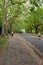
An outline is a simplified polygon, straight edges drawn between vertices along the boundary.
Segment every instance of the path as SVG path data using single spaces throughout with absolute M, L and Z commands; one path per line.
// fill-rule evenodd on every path
M 39 37 L 38 36 L 34 34 L 24 33 L 25 34 L 21 33 L 20 36 L 22 36 L 26 41 L 31 43 L 33 45 L 42 53 L 43 53 L 43 36 Z
M 43 65 L 40 59 L 39 57 L 38 59 L 38 56 L 36 54 L 26 43 L 18 34 L 15 34 L 14 36 L 10 38 L 7 44 L 5 49 L 4 50 L 2 57 L 0 61 L 0 65 Z

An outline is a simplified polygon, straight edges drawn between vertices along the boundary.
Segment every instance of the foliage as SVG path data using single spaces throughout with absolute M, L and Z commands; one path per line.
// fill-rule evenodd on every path
M 33 32 L 33 33 L 37 33 L 38 31 L 41 31 L 42 32 L 43 31 L 43 7 L 42 4 L 43 4 L 43 1 L 40 0 L 30 0 L 30 3 L 29 3 L 29 0 L 4 0 L 2 1 L 2 0 L 0 0 L 0 29 L 4 28 L 4 32 L 6 34 L 6 31 L 8 33 L 8 32 L 11 33 L 13 31 L 13 32 L 21 32 L 22 29 L 25 29 L 26 30 L 26 32 Z M 4 8 L 4 12 L 2 8 Z M 3 2 L 3 1 L 5 1 Z M 2 25 L 4 25 L 2 26 Z M 5 2 L 5 3 L 4 3 Z M 1 32 L 1 31 L 0 31 Z

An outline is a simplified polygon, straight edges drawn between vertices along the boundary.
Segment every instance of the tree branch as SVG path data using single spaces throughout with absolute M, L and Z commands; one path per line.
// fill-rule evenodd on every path
M 18 4 L 26 3 L 28 1 L 24 1 L 22 2 L 17 2 L 13 3 L 13 5 Z M 10 6 L 12 6 L 12 4 L 8 4 L 10 5 L 7 5 L 5 9 L 9 7 Z
M 14 14 L 8 21 L 7 25 L 11 23 L 11 24 L 14 23 L 9 20 L 13 20 L 11 19 L 15 18 L 19 16 L 19 13 L 20 15 L 22 11 L 18 12 L 15 16 Z
M 18 16 L 22 11 L 18 12 L 17 14 L 12 16 L 8 21 L 9 21 Z

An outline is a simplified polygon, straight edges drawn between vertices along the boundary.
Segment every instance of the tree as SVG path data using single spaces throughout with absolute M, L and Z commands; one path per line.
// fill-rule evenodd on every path
M 30 0 L 30 3 L 35 6 L 38 7 L 42 6 L 43 2 L 43 0 Z
M 30 30 L 32 32 L 33 29 L 37 30 L 40 25 L 40 24 L 42 25 L 41 23 L 43 19 L 43 15 L 42 15 L 43 13 L 41 14 L 42 11 L 43 11 L 40 4 L 41 4 L 40 0 L 30 0 L 30 5 L 27 3 L 28 2 L 28 0 L 0 0 L 0 8 L 1 8 L 2 14 L 1 14 L 2 15 L 2 34 L 5 35 L 8 33 L 8 30 L 10 30 L 10 34 L 12 29 L 12 26 L 14 24 L 15 20 L 18 22 L 18 21 L 21 21 L 22 22 L 22 26 L 20 26 L 22 28 L 22 26 L 26 29 L 26 31 L 29 31 Z M 22 17 L 22 20 L 19 19 Z M 18 21 L 16 20 L 18 18 Z M 39 19 L 41 20 L 39 21 Z M 15 25 L 14 25 L 13 28 Z M 34 18 L 34 17 L 36 17 Z M 19 22 L 21 24 L 21 23 Z M 36 28 L 37 27 L 37 29 Z M 37 5 L 36 4 L 37 4 Z M 20 16 L 19 16 L 20 15 Z M 20 17 L 20 18 L 19 17 Z M 41 22 L 40 22 L 41 21 Z M 40 23 L 39 22 L 40 22 Z M 18 24 L 18 23 L 17 23 Z M 24 23 L 24 24 L 23 23 Z M 18 26 L 19 27 L 19 26 Z M 42 27 L 41 27 L 42 28 Z
M 3 0 L 1 2 L 2 3 L 1 9 L 2 9 L 2 35 L 6 35 L 8 31 L 7 31 L 7 26 L 8 26 L 10 20 L 12 20 L 12 18 L 17 17 L 22 12 L 19 13 L 20 10 L 21 8 L 20 7 L 21 7 L 21 5 L 23 5 L 22 3 L 26 3 L 26 0 L 21 0 L 21 1 L 17 0 L 16 1 L 15 0 Z M 17 10 L 15 9 L 17 11 L 13 12 L 14 9 L 14 6 L 16 8 L 17 5 L 18 7 Z M 11 8 L 13 8 L 11 13 Z M 17 14 L 14 14 L 16 12 Z M 18 8 L 20 8 L 19 10 Z M 9 9 L 10 9 L 10 10 Z M 13 12 L 13 13 L 12 12 Z M 19 13 L 19 14 L 18 13 Z M 14 14 L 14 15 L 13 14 Z
M 33 27 L 35 30 L 37 34 L 39 30 L 40 31 L 39 29 L 41 29 L 41 27 L 43 24 L 42 25 L 43 19 L 43 9 L 39 7 L 38 6 L 37 10 L 32 12 L 31 14 L 33 18 L 32 21 L 33 19 Z

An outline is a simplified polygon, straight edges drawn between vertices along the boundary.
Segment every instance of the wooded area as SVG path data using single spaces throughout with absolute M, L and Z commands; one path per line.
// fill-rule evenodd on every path
M 24 31 L 30 33 L 28 32 L 32 33 L 36 33 L 40 32 L 43 33 L 43 0 L 0 0 L 0 34 L 5 35 L 7 35 L 12 33 L 13 30 L 14 33 L 17 32 L 15 33 L 19 32 L 17 33 Z

